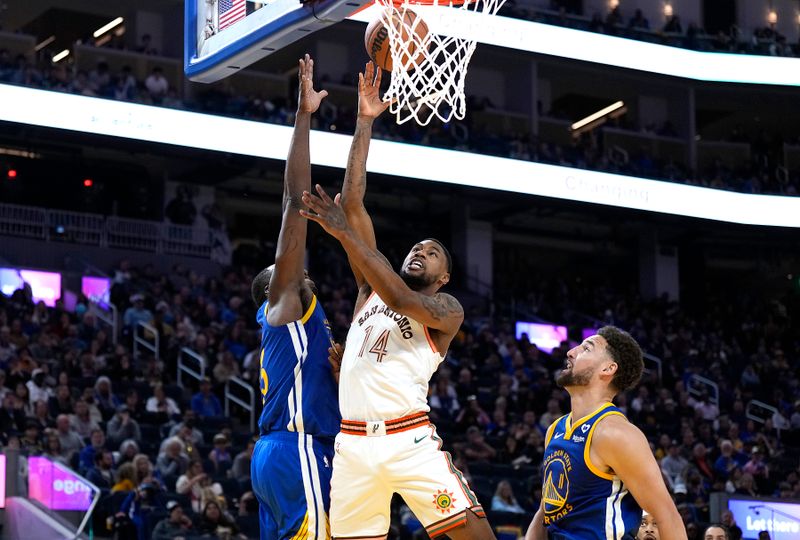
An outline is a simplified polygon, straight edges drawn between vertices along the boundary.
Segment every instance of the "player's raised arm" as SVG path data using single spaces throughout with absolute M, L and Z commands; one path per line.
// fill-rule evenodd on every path
M 640 430 L 620 416 L 610 416 L 603 420 L 603 429 L 596 430 L 592 443 L 592 449 L 616 474 L 634 497 L 643 510 L 653 515 L 658 524 L 662 540 L 686 540 L 687 536 L 682 520 L 668 492 L 656 460 L 653 456 L 646 438 Z
M 299 60 L 299 95 L 295 125 L 285 169 L 282 209 L 282 222 L 277 244 L 275 265 L 269 284 L 269 303 L 268 322 L 274 326 L 284 324 L 302 317 L 304 308 L 300 292 L 305 282 L 304 261 L 307 230 L 307 221 L 298 215 L 298 211 L 302 206 L 302 193 L 311 187 L 311 173 L 309 149 L 309 138 L 311 115 L 317 111 L 321 102 L 327 95 L 326 91 L 316 92 L 313 87 L 313 61 L 308 54 L 304 59 Z
M 373 225 L 364 205 L 364 198 L 366 190 L 366 164 L 372 133 L 372 127 L 374 120 L 387 109 L 390 103 L 381 101 L 380 92 L 382 72 L 374 63 L 368 62 L 363 73 L 359 73 L 358 82 L 358 114 L 355 132 L 353 136 L 342 189 L 342 206 L 352 229 L 370 249 L 376 249 L 376 242 Z M 362 272 L 351 260 L 351 266 L 360 292 L 356 307 L 357 312 L 369 292 L 365 288 L 366 282 Z
M 302 215 L 318 223 L 330 234 L 339 240 L 351 261 L 361 269 L 367 282 L 391 309 L 408 316 L 428 327 L 452 336 L 457 332 L 464 318 L 463 308 L 455 298 L 445 292 L 428 295 L 412 290 L 399 275 L 395 273 L 382 254 L 366 245 L 352 229 L 342 209 L 339 194 L 333 201 L 318 184 L 316 187 L 319 197 L 307 192 L 303 194 L 303 202 L 311 211 L 301 210 Z

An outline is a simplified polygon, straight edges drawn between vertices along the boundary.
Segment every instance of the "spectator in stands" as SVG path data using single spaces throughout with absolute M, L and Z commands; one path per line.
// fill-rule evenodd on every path
M 456 423 L 460 429 L 466 429 L 472 426 L 480 426 L 482 427 L 488 425 L 491 419 L 487 413 L 483 409 L 478 401 L 476 396 L 472 395 L 467 398 L 466 406 L 462 408 L 456 419 Z
M 485 442 L 484 438 L 480 430 L 477 426 L 473 426 L 467 429 L 467 440 L 463 447 L 463 453 L 465 458 L 469 461 L 487 461 L 495 457 L 497 453 L 495 449 Z
M 191 403 L 191 407 L 195 414 L 200 418 L 209 417 L 220 417 L 222 414 L 222 407 L 217 397 L 211 393 L 211 381 L 206 377 L 201 380 L 199 392 L 192 397 Z
M 429 405 L 437 424 L 442 423 L 449 424 L 453 422 L 458 413 L 460 406 L 455 388 L 448 378 L 440 375 L 435 384 L 434 392 L 429 399 Z
M 246 448 L 235 456 L 231 470 L 232 477 L 238 481 L 242 485 L 248 485 L 250 478 L 250 471 L 252 455 L 255 444 L 252 439 L 248 440 Z
M 147 411 L 153 413 L 162 413 L 167 415 L 168 417 L 179 416 L 181 413 L 180 409 L 174 400 L 166 395 L 162 384 L 157 384 L 153 389 L 153 396 L 147 399 L 146 408 Z
M 680 20 L 679 16 L 677 14 L 673 14 L 669 19 L 663 28 L 663 33 L 679 34 L 683 34 L 683 29 Z
M 177 438 L 171 438 L 167 444 L 164 451 L 159 454 L 156 463 L 156 468 L 164 479 L 171 477 L 176 478 L 186 471 L 188 464 L 188 458 L 184 452 L 184 447 L 181 441 Z
M 714 468 L 717 478 L 726 482 L 730 475 L 734 470 L 743 466 L 742 458 L 745 457 L 735 452 L 733 444 L 730 440 L 725 439 L 721 441 L 719 446 L 720 450 L 720 455 L 714 464 Z
M 19 440 L 20 448 L 24 455 L 40 455 L 43 451 L 41 433 L 38 422 L 32 419 L 28 419 L 27 418 L 23 435 Z
M 520 506 L 515 497 L 510 482 L 507 480 L 501 480 L 498 484 L 491 503 L 491 510 L 494 511 L 515 513 L 524 514 L 525 510 Z
M 129 331 L 133 332 L 136 325 L 140 322 L 148 324 L 152 321 L 153 317 L 151 312 L 145 308 L 144 297 L 142 294 L 135 294 L 131 296 L 130 300 L 133 305 L 126 310 L 123 316 L 123 324 Z
M 719 408 L 717 404 L 711 401 L 707 392 L 703 392 L 699 399 L 695 400 L 693 406 L 695 411 L 700 414 L 702 419 L 710 422 L 716 420 L 719 415 Z
M 702 442 L 698 442 L 693 446 L 691 464 L 699 473 L 702 477 L 709 485 L 713 484 L 715 479 L 714 470 L 708 459 L 708 451 L 706 447 Z
M 169 83 L 165 77 L 164 78 L 162 67 L 157 66 L 152 69 L 150 74 L 145 80 L 144 85 L 153 103 L 159 105 L 167 94 L 169 87 Z
M 7 443 L 7 436 L 14 433 L 20 433 L 24 430 L 25 422 L 25 415 L 19 399 L 14 393 L 8 392 L 3 399 L 3 406 L 0 410 L 0 434 L 3 438 L 3 442 Z
M 686 486 L 689 463 L 680 453 L 680 447 L 677 441 L 672 440 L 668 450 L 668 455 L 661 461 L 661 468 L 662 472 L 667 478 L 669 487 L 674 491 L 678 485 Z
M 79 454 L 79 468 L 78 472 L 83 473 L 94 466 L 95 455 L 105 449 L 105 433 L 101 429 L 97 428 L 92 430 L 90 437 L 92 443 L 82 449 Z
M 117 412 L 109 422 L 107 428 L 108 437 L 112 447 L 116 447 L 122 443 L 125 439 L 131 439 L 138 443 L 141 441 L 141 432 L 138 422 L 131 417 L 130 411 L 127 405 L 123 404 L 117 408 Z
M 113 465 L 113 456 L 108 450 L 102 449 L 95 453 L 94 464 L 85 474 L 86 478 L 102 490 L 110 490 L 114 483 L 114 473 L 112 469 Z
M 152 483 L 155 479 L 160 478 L 160 474 L 155 469 L 149 457 L 145 454 L 139 454 L 134 458 L 133 462 L 136 474 L 135 481 L 136 485 L 139 485 L 143 483 Z
M 61 451 L 61 456 L 69 462 L 75 454 L 79 453 L 84 446 L 83 440 L 76 432 L 71 425 L 69 417 L 65 414 L 60 414 L 56 420 L 56 430 L 55 435 L 59 440 Z
M 230 453 L 228 439 L 225 434 L 219 433 L 214 436 L 213 441 L 214 446 L 209 453 L 208 458 L 214 465 L 215 469 L 214 473 L 218 475 L 226 473 L 231 468 L 233 459 Z
M 123 463 L 133 462 L 134 458 L 140 453 L 140 449 L 138 443 L 131 439 L 126 439 L 120 444 L 118 453 L 115 457 L 115 463 L 119 465 Z
M 200 513 L 207 503 L 211 501 L 216 501 L 218 497 L 222 495 L 223 491 L 221 485 L 217 482 L 212 483 L 211 479 L 204 470 L 202 462 L 197 460 L 191 462 L 186 473 L 180 476 L 176 483 L 175 489 L 178 494 L 189 496 L 191 503 L 191 507 L 195 513 Z
M 70 460 L 64 457 L 60 441 L 57 434 L 54 430 L 48 430 L 44 436 L 45 440 L 44 445 L 44 453 L 43 455 L 52 461 L 60 463 L 65 466 L 70 467 Z
M 742 469 L 744 473 L 749 473 L 758 482 L 769 479 L 769 466 L 765 463 L 763 450 L 758 446 L 754 446 L 752 450 L 750 460 L 745 463 Z
M 178 501 L 172 500 L 167 502 L 168 517 L 157 523 L 152 534 L 152 540 L 172 540 L 178 538 L 183 538 L 193 536 L 192 523 L 190 518 L 184 514 L 183 509 Z
M 70 415 L 74 413 L 72 396 L 68 385 L 58 385 L 54 396 L 49 399 L 49 403 L 50 415 L 56 418 L 60 415 Z
M 174 425 L 170 430 L 169 435 L 171 437 L 177 436 L 181 431 L 185 427 L 189 429 L 191 433 L 191 438 L 193 446 L 198 446 L 204 444 L 203 432 L 196 428 L 196 413 L 191 409 L 187 409 L 183 415 L 183 421 Z M 187 438 L 181 437 L 185 440 Z
M 634 16 L 630 19 L 628 27 L 634 29 L 649 30 L 649 22 L 647 18 L 642 13 L 641 9 L 636 9 Z
M 33 369 L 31 376 L 31 380 L 27 382 L 28 394 L 31 406 L 33 406 L 36 402 L 41 400 L 47 403 L 52 395 L 52 390 L 45 385 L 46 374 L 44 370 L 40 368 Z
M 149 540 L 149 532 L 147 529 L 147 519 L 150 514 L 164 508 L 160 491 L 158 485 L 151 483 L 143 483 L 128 495 L 121 505 L 120 510 L 116 515 L 117 518 L 123 518 L 128 520 L 135 528 L 137 540 Z
M 115 482 L 111 489 L 112 492 L 123 491 L 133 491 L 136 486 L 136 470 L 134 464 L 131 462 L 126 462 L 118 467 Z
M 198 534 L 203 535 L 205 534 L 213 536 L 226 536 L 229 538 L 240 538 L 238 527 L 233 519 L 225 513 L 223 511 L 218 502 L 214 501 L 210 501 L 205 504 L 202 515 L 198 521 L 196 527 Z
M 547 404 L 547 411 L 540 416 L 539 425 L 544 430 L 548 429 L 550 425 L 563 415 L 560 402 L 555 399 L 550 399 Z
M 158 51 L 152 44 L 152 36 L 149 34 L 143 34 L 139 46 L 135 50 L 140 53 L 148 55 L 158 55 Z
M 42 400 L 39 400 L 34 403 L 34 413 L 31 419 L 37 422 L 41 431 L 54 426 L 54 420 L 49 415 L 49 410 L 46 401 Z

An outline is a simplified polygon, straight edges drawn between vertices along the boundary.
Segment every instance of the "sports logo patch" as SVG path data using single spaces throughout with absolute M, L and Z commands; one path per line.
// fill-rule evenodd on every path
M 583 424 L 581 427 L 581 432 L 585 434 L 590 428 L 590 425 L 588 424 Z
M 455 500 L 453 497 L 453 493 L 450 493 L 445 490 L 437 490 L 437 492 L 434 496 L 433 502 L 436 508 L 443 514 L 449 514 L 452 510 L 452 505 Z

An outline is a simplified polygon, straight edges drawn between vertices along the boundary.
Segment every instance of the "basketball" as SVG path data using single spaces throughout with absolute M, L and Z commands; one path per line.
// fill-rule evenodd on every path
M 424 60 L 426 49 L 428 45 L 428 28 L 426 24 L 421 18 L 417 21 L 418 17 L 415 12 L 409 9 L 403 9 L 402 11 L 392 10 L 392 23 L 404 45 L 405 52 L 402 57 L 403 69 L 412 70 Z M 365 35 L 365 47 L 371 59 L 383 70 L 391 71 L 393 66 L 389 34 L 389 30 L 381 17 L 375 19 L 368 25 Z

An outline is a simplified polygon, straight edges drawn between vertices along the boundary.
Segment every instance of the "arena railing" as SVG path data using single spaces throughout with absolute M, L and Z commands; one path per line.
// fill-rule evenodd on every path
M 98 320 L 110 327 L 112 342 L 115 346 L 118 342 L 119 318 L 118 308 L 111 302 L 102 304 L 94 302 L 90 302 L 90 311 L 96 316 Z
M 759 400 L 750 400 L 745 407 L 745 416 L 749 419 L 762 424 L 780 414 L 777 408 Z M 780 427 L 775 425 L 776 429 L 780 429 Z
M 47 209 L 11 204 L 0 204 L 0 235 L 15 236 L 51 241 L 62 241 L 95 246 L 138 250 L 220 260 L 220 246 L 225 247 L 228 243 L 226 234 L 223 230 L 204 227 L 195 227 L 128 218 L 106 217 L 96 214 Z
M 154 355 L 156 362 L 160 361 L 160 337 L 156 329 L 152 326 L 146 323 L 140 321 L 135 325 L 133 333 L 133 356 L 135 360 L 139 360 L 139 348 L 140 346 L 150 351 Z M 152 337 L 152 341 L 147 339 L 145 332 L 148 332 Z M 139 334 L 140 329 L 143 331 L 141 337 Z
M 227 418 L 230 414 L 230 402 L 238 405 L 249 412 L 250 424 L 250 429 L 252 433 L 255 429 L 255 393 L 253 387 L 248 383 L 239 377 L 233 376 L 225 383 L 224 404 L 224 413 Z M 249 403 L 243 400 L 232 392 L 231 386 L 241 388 L 245 390 L 249 397 Z
M 643 353 L 643 359 L 645 363 L 645 371 L 649 373 L 652 371 L 650 367 L 646 366 L 648 362 L 655 366 L 655 371 L 658 377 L 658 381 L 662 381 L 662 365 L 663 363 L 661 359 L 651 354 L 647 353 Z
M 49 210 L 46 212 L 47 218 L 48 230 L 50 234 L 49 239 L 62 238 L 69 241 L 89 245 L 102 246 L 105 235 L 105 218 L 101 215 L 58 210 Z
M 686 384 L 688 393 L 696 397 L 701 396 L 704 392 L 708 391 L 714 404 L 719 405 L 719 385 L 712 380 L 696 374 L 692 374 L 689 378 Z
M 0 204 L 0 234 L 12 236 L 18 236 L 30 238 L 43 239 L 47 239 L 47 210 L 33 207 L 8 204 Z
M 183 373 L 184 373 L 199 381 L 205 377 L 205 372 L 206 368 L 205 363 L 205 359 L 200 355 L 187 347 L 183 347 L 179 352 L 177 366 L 177 382 L 179 386 L 184 387 L 183 382 Z M 187 364 L 188 358 L 197 363 L 197 367 L 192 366 Z

